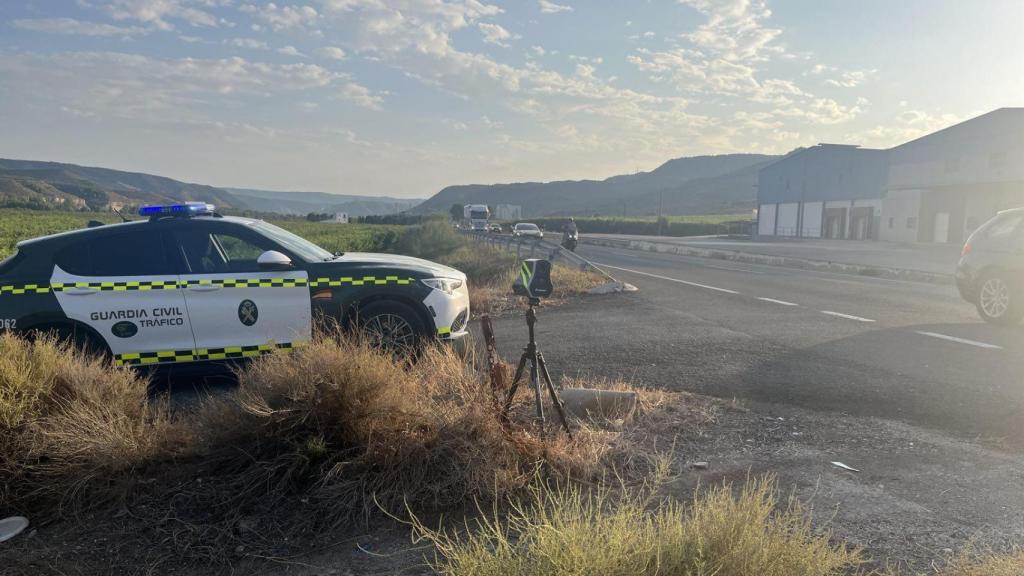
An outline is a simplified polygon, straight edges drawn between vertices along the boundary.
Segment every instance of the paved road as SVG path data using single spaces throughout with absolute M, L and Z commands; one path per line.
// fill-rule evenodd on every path
M 639 292 L 586 299 L 542 312 L 538 338 L 555 372 L 617 378 L 720 396 L 897 419 L 962 434 L 1024 439 L 1024 329 L 986 326 L 951 287 L 588 246 L 582 246 L 580 254 L 640 288 Z M 500 346 L 507 357 L 514 357 L 526 334 L 520 317 L 499 322 Z
M 857 265 L 913 270 L 945 275 L 953 273 L 962 247 L 958 244 L 918 244 L 866 241 L 785 238 L 765 239 L 758 241 L 732 239 L 723 237 L 670 237 L 602 234 L 587 234 L 584 239 L 590 238 L 662 243 L 707 250 L 725 250 L 772 256 L 782 256 Z

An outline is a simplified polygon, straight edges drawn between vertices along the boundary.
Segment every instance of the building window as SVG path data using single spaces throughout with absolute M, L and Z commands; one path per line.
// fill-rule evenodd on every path
M 909 229 L 915 229 L 916 227 L 917 222 L 917 218 L 915 217 L 908 217 L 907 220 L 906 227 Z
M 891 229 L 894 227 L 894 217 L 889 217 L 888 220 L 888 228 Z
M 947 159 L 945 162 L 945 172 L 950 173 L 959 172 L 960 168 L 960 159 L 958 156 L 957 158 Z

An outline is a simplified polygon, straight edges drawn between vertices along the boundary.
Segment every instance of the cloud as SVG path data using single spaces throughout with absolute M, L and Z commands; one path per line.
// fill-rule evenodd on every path
M 905 108 L 901 102 L 901 109 L 888 121 L 868 129 L 849 134 L 851 141 L 860 142 L 867 146 L 887 148 L 901 144 L 960 122 L 965 119 L 954 114 L 946 113 L 932 113 L 922 110 Z
M 293 46 L 288 45 L 277 49 L 277 52 L 281 54 L 294 57 L 304 58 L 307 56 Z
M 191 58 L 165 59 L 115 52 L 59 52 L 50 54 L 4 53 L 0 61 L 0 91 L 26 98 L 30 96 L 42 106 L 69 107 L 100 117 L 130 119 L 141 122 L 167 122 L 210 120 L 211 107 L 223 98 L 263 98 L 271 95 L 310 91 L 352 81 L 350 76 L 333 72 L 312 64 L 272 64 L 247 60 L 243 58 L 201 59 Z
M 862 110 L 859 105 L 845 106 L 832 99 L 826 98 L 817 98 L 805 105 L 773 110 L 773 114 L 785 117 L 802 119 L 812 124 L 819 125 L 828 125 L 849 122 L 858 116 Z
M 781 30 L 763 26 L 761 22 L 771 16 L 771 12 L 762 0 L 677 0 L 682 4 L 691 6 L 708 19 L 694 32 L 683 35 L 697 47 L 730 61 L 760 59 L 777 36 L 781 35 Z
M 276 31 L 288 30 L 295 28 L 303 28 L 315 26 L 320 16 L 316 9 L 309 5 L 295 6 L 289 5 L 279 6 L 272 2 L 261 7 L 251 4 L 245 4 L 240 7 L 241 11 L 253 14 L 268 24 Z
M 193 26 L 218 27 L 218 20 L 210 13 L 204 9 L 219 3 L 212 0 L 111 0 L 103 6 L 109 14 L 116 20 L 133 20 L 152 25 L 162 30 L 171 30 L 175 28 L 171 20 L 181 20 Z
M 346 53 L 341 48 L 333 46 L 328 46 L 320 49 L 319 53 L 322 57 L 331 59 L 336 60 L 344 60 L 346 57 Z
M 570 12 L 574 10 L 573 6 L 565 5 L 560 5 L 548 0 L 539 0 L 540 11 L 545 14 L 552 14 L 562 12 Z
M 509 47 L 507 40 L 521 38 L 518 34 L 514 35 L 500 25 L 491 23 L 478 23 L 478 28 L 482 34 L 485 42 L 503 47 Z
M 372 91 L 368 88 L 357 83 L 349 81 L 343 84 L 339 92 L 339 96 L 343 99 L 365 108 L 373 110 L 382 110 L 383 96 Z
M 223 41 L 224 43 L 235 47 L 249 49 L 267 49 L 268 47 L 266 42 L 250 38 L 231 38 L 233 39 Z
M 868 76 L 874 74 L 876 70 L 856 70 L 842 73 L 839 78 L 830 78 L 825 80 L 826 84 L 831 86 L 847 88 L 855 87 L 861 84 L 866 80 Z
M 21 29 L 42 32 L 69 35 L 78 35 L 100 37 L 118 36 L 123 37 L 130 37 L 148 33 L 150 29 L 134 26 L 124 27 L 107 24 L 83 21 L 70 18 L 46 18 L 44 19 L 18 19 L 11 22 L 14 26 Z

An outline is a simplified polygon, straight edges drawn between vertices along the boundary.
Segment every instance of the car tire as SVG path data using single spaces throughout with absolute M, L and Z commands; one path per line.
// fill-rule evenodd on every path
M 982 319 L 989 323 L 1003 325 L 1013 325 L 1019 323 L 1024 312 L 1024 306 L 1021 305 L 1019 292 L 1016 288 L 1016 283 L 1011 281 L 1005 274 L 998 272 L 991 272 L 984 275 L 979 282 L 976 292 L 975 301 L 976 308 Z
M 370 345 L 399 354 L 415 354 L 420 348 L 427 333 L 427 329 L 421 317 L 409 306 L 400 302 L 384 300 L 371 303 L 361 308 L 358 313 L 357 320 L 358 334 Z

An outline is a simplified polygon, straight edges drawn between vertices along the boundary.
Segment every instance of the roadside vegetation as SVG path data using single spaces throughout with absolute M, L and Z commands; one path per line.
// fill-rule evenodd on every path
M 268 221 L 304 237 L 331 251 L 388 251 L 407 227 L 387 224 L 339 224 L 323 222 L 312 222 L 297 218 L 272 218 Z M 84 228 L 92 219 L 106 224 L 120 222 L 120 217 L 110 212 L 70 212 L 0 208 L 0 258 L 10 255 L 19 241 L 50 234 Z M 135 219 L 140 218 L 135 214 L 126 214 L 127 218 Z
M 514 280 L 518 261 L 514 254 L 497 248 L 476 243 L 454 231 L 446 222 L 432 221 L 425 224 L 407 229 L 392 247 L 394 252 L 433 260 L 458 269 L 466 273 L 470 289 L 471 309 L 475 314 L 500 312 L 517 306 L 519 298 L 511 296 L 511 287 Z M 596 272 L 587 272 L 555 263 L 552 269 L 552 281 L 555 290 L 551 298 L 556 302 L 568 297 L 584 294 L 590 289 L 608 280 Z
M 729 484 L 701 490 L 689 505 L 673 500 L 657 500 L 653 489 L 632 491 L 612 490 L 606 484 L 590 491 L 573 484 L 552 487 L 544 484 L 533 485 L 525 498 L 510 503 L 508 512 L 483 515 L 468 532 L 452 535 L 446 530 L 432 530 L 419 523 L 414 524 L 417 534 L 435 544 L 440 554 L 433 565 L 440 574 L 476 576 L 557 576 L 569 574 L 598 574 L 611 576 L 696 575 L 763 576 L 827 576 L 853 573 L 861 564 L 860 552 L 832 542 L 828 534 L 814 531 L 806 514 L 793 502 L 780 509 L 776 500 L 776 488 L 772 480 L 752 480 L 736 493 Z
M 664 216 L 660 220 L 656 217 L 574 217 L 580 234 L 595 233 L 679 236 L 688 236 L 736 234 L 744 235 L 749 234 L 752 221 L 749 213 L 739 214 L 678 216 Z M 546 217 L 521 220 L 536 223 L 544 229 L 556 232 L 563 230 L 567 219 L 563 217 Z
M 162 572 L 187 566 L 202 572 L 231 570 L 241 562 L 295 556 L 364 526 L 392 518 L 432 546 L 417 556 L 436 573 L 456 575 L 689 574 L 710 576 L 888 574 L 866 570 L 862 553 L 814 527 L 797 502 L 779 499 L 772 479 L 752 479 L 743 486 L 709 486 L 680 501 L 664 491 L 678 465 L 652 447 L 651 430 L 670 431 L 705 416 L 685 410 L 686 395 L 639 390 L 641 407 L 628 421 L 573 421 L 574 437 L 535 427 L 528 394 L 513 406 L 510 424 L 501 423 L 493 396 L 482 372 L 446 348 L 429 348 L 414 366 L 345 337 L 323 338 L 300 350 L 263 357 L 239 372 L 237 387 L 184 408 L 147 395 L 146 379 L 47 340 L 27 341 L 6 334 L 0 338 L 0 497 L 6 512 L 28 515 L 41 534 L 5 543 L 11 574 Z M 1021 574 L 1024 555 L 955 558 L 940 574 L 949 576 Z M 103 548 L 105 554 L 66 555 L 76 541 Z M 630 386 L 589 382 L 622 390 Z

